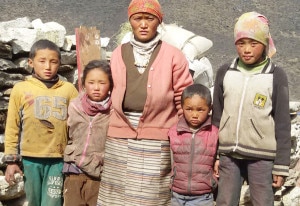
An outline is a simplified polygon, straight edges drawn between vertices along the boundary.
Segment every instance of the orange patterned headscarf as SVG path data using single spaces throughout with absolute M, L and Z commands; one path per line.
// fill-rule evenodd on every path
M 159 19 L 160 23 L 162 22 L 163 15 L 160 4 L 159 4 L 158 0 L 132 0 L 128 8 L 128 18 L 129 18 L 134 14 L 138 13 L 143 12 L 151 14 L 155 16 Z
M 276 49 L 273 41 L 269 31 L 269 26 L 268 19 L 263 15 L 256 12 L 248 12 L 243 14 L 238 18 L 238 19 L 235 25 L 234 31 L 234 35 L 235 43 L 239 40 L 243 38 L 250 38 L 260 42 L 266 46 L 266 53 L 269 57 L 273 56 L 276 52 Z

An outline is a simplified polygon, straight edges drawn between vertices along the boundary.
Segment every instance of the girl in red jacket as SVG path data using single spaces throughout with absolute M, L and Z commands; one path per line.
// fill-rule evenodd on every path
M 200 84 L 195 84 L 188 87 L 183 91 L 181 101 L 183 112 L 183 117 L 180 118 L 178 123 L 169 130 L 172 164 L 172 177 L 171 188 L 172 192 L 171 205 L 176 206 L 184 205 L 211 206 L 214 204 L 212 190 L 217 186 L 217 180 L 213 172 L 213 167 L 215 159 L 218 137 L 218 128 L 211 124 L 211 119 L 209 115 L 212 105 L 212 100 L 210 90 L 206 87 Z

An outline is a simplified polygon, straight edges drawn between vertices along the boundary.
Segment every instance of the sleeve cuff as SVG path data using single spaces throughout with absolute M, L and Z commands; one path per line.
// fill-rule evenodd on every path
M 277 175 L 284 176 L 288 177 L 286 176 L 289 176 L 289 166 L 283 165 L 274 165 L 273 168 L 272 174 Z
M 7 164 L 14 163 L 20 163 L 22 159 L 22 156 L 18 154 L 13 154 L 15 155 L 11 154 L 7 154 L 3 156 L 2 161 L 2 162 Z

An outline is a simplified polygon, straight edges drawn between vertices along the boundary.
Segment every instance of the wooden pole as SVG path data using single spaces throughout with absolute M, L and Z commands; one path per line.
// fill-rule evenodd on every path
M 86 65 L 92 60 L 101 59 L 101 53 L 100 30 L 97 30 L 96 27 L 91 27 L 89 28 L 81 26 L 80 27 L 75 29 L 76 41 L 76 51 L 77 57 L 78 79 L 78 90 L 81 91 L 82 87 L 82 82 L 81 77 L 82 79 L 82 73 Z

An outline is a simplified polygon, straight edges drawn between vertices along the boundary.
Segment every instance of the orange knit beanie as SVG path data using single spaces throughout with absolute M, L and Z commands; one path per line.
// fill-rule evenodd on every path
M 128 18 L 129 18 L 134 14 L 142 12 L 149 13 L 155 16 L 159 19 L 160 23 L 162 22 L 163 15 L 160 4 L 159 4 L 158 0 L 132 0 L 128 8 Z

